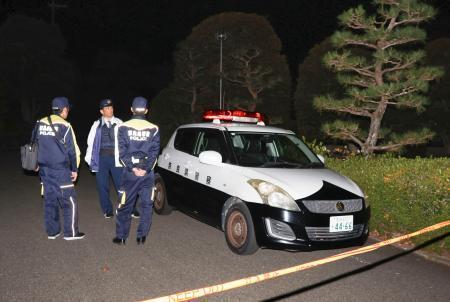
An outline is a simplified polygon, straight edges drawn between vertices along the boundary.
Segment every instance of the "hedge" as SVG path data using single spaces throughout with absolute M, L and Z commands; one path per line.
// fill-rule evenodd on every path
M 377 237 L 385 238 L 408 233 L 439 222 L 450 220 L 450 158 L 419 158 L 411 159 L 384 155 L 367 158 L 358 156 L 350 157 L 345 159 L 327 158 L 326 165 L 330 168 L 354 180 L 364 191 L 370 204 L 372 213 L 370 224 L 371 234 Z M 450 258 L 450 236 L 426 247 L 427 250 Z M 448 227 L 446 228 L 414 238 L 411 243 L 416 244 L 422 243 L 450 231 Z

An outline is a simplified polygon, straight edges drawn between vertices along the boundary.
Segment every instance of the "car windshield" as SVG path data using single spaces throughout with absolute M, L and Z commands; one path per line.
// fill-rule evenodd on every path
M 316 155 L 298 138 L 294 135 L 289 134 L 275 133 L 235 132 L 230 132 L 233 149 L 239 165 L 252 167 L 275 168 L 322 168 L 324 165 Z

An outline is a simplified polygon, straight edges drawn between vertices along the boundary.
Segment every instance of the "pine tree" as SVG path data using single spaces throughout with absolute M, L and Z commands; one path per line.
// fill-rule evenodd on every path
M 332 36 L 332 43 L 337 50 L 327 53 L 324 58 L 325 65 L 337 73 L 338 80 L 346 89 L 345 97 L 339 99 L 329 95 L 316 97 L 313 103 L 316 109 L 336 112 L 360 118 L 349 121 L 340 120 L 322 125 L 322 130 L 328 135 L 334 138 L 353 141 L 360 147 L 363 154 L 368 155 L 378 151 L 395 151 L 404 146 L 424 143 L 432 137 L 433 133 L 428 128 L 402 133 L 391 133 L 388 128 L 381 128 L 381 123 L 387 108 L 413 108 L 419 112 L 424 111 L 428 101 L 425 95 L 431 81 L 442 75 L 442 71 L 439 67 L 422 66 L 421 62 L 425 55 L 424 51 L 418 49 L 418 43 L 426 40 L 426 32 L 417 25 L 432 18 L 437 13 L 434 8 L 417 0 L 375 0 L 376 14 L 370 16 L 362 6 L 350 9 L 339 16 L 339 21 L 343 28 Z M 367 129 L 361 119 L 369 119 Z

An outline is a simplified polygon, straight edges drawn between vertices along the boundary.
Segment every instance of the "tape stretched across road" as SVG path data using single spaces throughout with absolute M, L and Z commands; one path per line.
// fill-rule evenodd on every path
M 244 278 L 237 280 L 215 285 L 187 291 L 152 299 L 141 301 L 144 302 L 177 302 L 186 301 L 221 292 L 241 287 L 279 277 L 285 275 L 304 270 L 342 259 L 352 256 L 365 253 L 376 250 L 382 247 L 396 243 L 422 234 L 446 227 L 450 225 L 450 220 L 447 220 L 412 233 L 360 248 L 321 259 L 296 266 Z

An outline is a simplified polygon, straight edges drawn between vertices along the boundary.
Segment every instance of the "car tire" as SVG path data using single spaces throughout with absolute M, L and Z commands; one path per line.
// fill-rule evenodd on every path
M 365 245 L 369 237 L 370 232 L 368 229 L 367 234 L 363 234 L 358 241 L 358 245 L 361 246 Z
M 155 174 L 155 181 L 154 188 L 155 192 L 154 193 L 154 197 L 153 206 L 156 213 L 162 215 L 166 215 L 170 214 L 173 208 L 168 204 L 167 193 L 164 181 L 160 175 L 159 174 Z
M 256 240 L 253 222 L 249 211 L 247 207 L 244 203 L 240 202 L 232 205 L 227 212 L 225 220 L 225 237 L 229 248 L 235 253 L 241 255 L 249 255 L 255 253 L 259 247 Z

